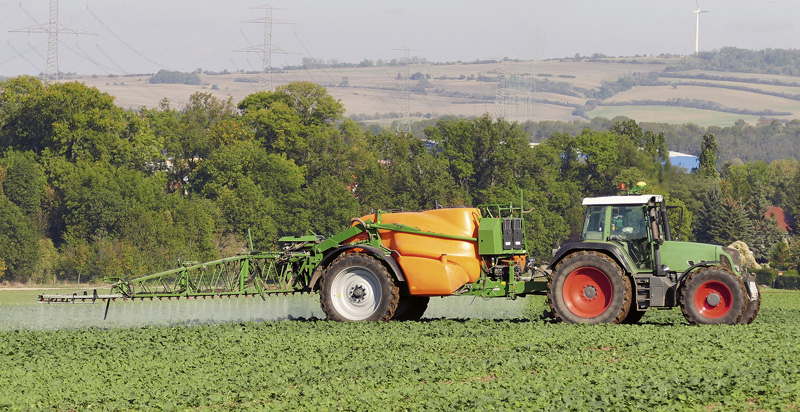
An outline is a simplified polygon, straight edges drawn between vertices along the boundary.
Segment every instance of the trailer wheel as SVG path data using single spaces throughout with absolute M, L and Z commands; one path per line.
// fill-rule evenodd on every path
M 398 320 L 402 321 L 411 320 L 417 320 L 421 319 L 427 308 L 431 297 L 422 296 L 402 295 L 401 294 L 397 308 L 391 320 Z
M 761 294 L 760 289 L 754 281 L 754 285 L 756 290 L 756 299 L 752 301 L 749 301 L 749 297 L 747 306 L 743 315 L 739 322 L 741 324 L 751 324 L 755 319 L 760 312 L 761 300 Z
M 680 297 L 680 305 L 685 318 L 690 324 L 734 324 L 739 323 L 748 306 L 747 294 L 742 280 L 731 272 L 719 267 L 706 267 L 698 270 L 690 274 L 681 290 Z
M 385 267 L 373 257 L 358 253 L 350 253 L 337 258 L 326 271 L 322 279 L 321 290 L 321 308 L 329 320 L 342 321 L 386 321 L 391 319 L 398 305 L 399 291 Z
M 571 323 L 621 323 L 626 317 L 630 309 L 632 290 L 630 280 L 613 260 L 600 253 L 589 251 L 581 251 L 566 257 L 555 267 L 548 289 L 548 299 L 552 311 L 558 319 Z

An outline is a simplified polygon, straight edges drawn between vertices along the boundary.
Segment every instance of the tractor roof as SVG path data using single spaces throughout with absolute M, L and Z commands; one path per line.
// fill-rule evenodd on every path
M 588 198 L 584 198 L 582 204 L 585 206 L 592 206 L 596 205 L 600 206 L 607 205 L 644 205 L 650 202 L 651 200 L 657 203 L 663 202 L 663 195 L 624 195 L 622 196 L 611 196 Z

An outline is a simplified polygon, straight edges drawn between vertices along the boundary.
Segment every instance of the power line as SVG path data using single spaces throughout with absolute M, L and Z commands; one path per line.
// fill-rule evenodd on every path
M 96 47 L 99 52 L 110 62 L 117 67 L 117 69 L 122 73 L 127 74 L 130 73 L 126 70 L 120 65 L 115 62 L 104 50 L 100 48 L 99 42 L 96 42 Z M 109 73 L 106 74 L 110 74 L 110 71 Z
M 101 25 L 115 38 L 129 49 L 139 56 L 148 61 L 164 69 L 170 70 L 169 68 L 154 60 L 134 48 L 126 41 L 119 36 L 101 19 L 90 9 L 87 4 L 87 10 L 95 19 Z
M 309 49 L 302 40 L 298 34 L 295 27 L 294 34 L 296 39 L 304 51 L 306 56 L 310 57 L 314 62 L 315 56 Z M 336 80 L 325 70 L 319 70 L 319 74 L 320 73 L 326 77 L 327 77 L 331 84 L 335 84 Z M 303 67 L 305 71 L 312 79 L 312 81 L 319 83 L 314 77 L 314 76 L 308 69 L 304 63 Z
M 38 56 L 44 61 L 46 61 L 46 56 L 39 51 L 37 47 L 39 44 L 33 45 L 30 40 L 30 36 L 27 36 L 26 43 L 30 50 Z M 34 67 L 38 67 L 38 65 L 34 65 Z
M 17 58 L 17 56 L 11 55 L 7 59 L 0 61 L 0 65 L 2 65 L 12 61 L 13 60 Z
M 38 20 L 36 19 L 34 15 L 31 14 L 28 10 L 24 8 L 22 3 L 20 0 L 19 6 L 20 8 L 30 19 L 34 21 L 34 23 L 39 24 Z
M 18 50 L 8 41 L 7 43 L 10 48 L 16 52 L 19 57 L 20 57 L 32 66 L 35 67 L 39 67 L 35 63 L 31 61 L 22 53 Z
M 10 19 L 15 16 L 14 15 L 13 13 L 3 13 L 6 15 L 1 19 L 0 20 L 0 24 L 4 23 L 6 20 Z

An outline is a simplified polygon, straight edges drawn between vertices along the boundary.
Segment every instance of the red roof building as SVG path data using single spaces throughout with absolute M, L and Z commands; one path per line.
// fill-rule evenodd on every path
M 795 223 L 793 217 L 785 212 L 781 207 L 771 206 L 767 211 L 765 215 L 766 217 L 775 219 L 776 222 L 779 229 L 785 233 L 789 234 L 793 234 L 794 232 Z

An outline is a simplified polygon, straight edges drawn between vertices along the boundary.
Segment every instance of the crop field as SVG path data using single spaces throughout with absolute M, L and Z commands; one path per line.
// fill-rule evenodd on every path
M 659 71 L 664 69 L 664 64 L 643 65 L 638 64 L 543 61 L 539 62 L 516 62 L 480 64 L 414 65 L 407 67 L 389 66 L 361 68 L 331 68 L 287 71 L 273 73 L 273 84 L 276 86 L 294 81 L 310 81 L 334 87 L 328 87 L 328 92 L 334 97 L 342 100 L 347 109 L 347 114 L 364 114 L 402 112 L 402 104 L 406 97 L 402 82 L 397 79 L 398 74 L 405 77 L 407 69 L 410 73 L 420 72 L 431 76 L 430 81 L 434 88 L 488 98 L 488 112 L 492 112 L 496 87 L 493 82 L 466 81 L 455 79 L 461 76 L 497 75 L 501 70 L 531 76 L 535 73 L 550 76 L 569 75 L 569 78 L 554 77 L 553 80 L 570 83 L 578 87 L 593 88 L 599 87 L 603 81 L 615 80 L 620 76 L 640 71 Z M 200 75 L 203 85 L 152 84 L 147 81 L 152 75 L 110 76 L 82 76 L 72 79 L 95 87 L 116 97 L 116 102 L 119 106 L 137 109 L 142 106 L 153 108 L 166 96 L 177 108 L 189 103 L 189 96 L 196 91 L 210 93 L 225 100 L 229 95 L 236 102 L 259 90 L 258 75 L 234 73 L 222 75 Z M 446 98 L 448 104 L 430 104 L 425 101 L 435 100 L 432 95 L 413 95 L 412 112 L 451 114 L 462 106 L 467 107 L 468 115 L 480 115 L 487 111 L 483 104 L 477 105 L 469 104 L 473 98 Z M 349 87 L 338 86 L 344 78 L 348 79 Z M 248 78 L 256 83 L 239 82 L 235 80 Z M 562 96 L 561 100 L 575 100 L 568 96 Z M 361 102 L 365 97 L 369 97 L 368 104 Z M 447 80 L 436 79 L 445 75 Z
M 672 60 L 640 58 L 637 62 L 610 59 L 600 62 L 579 60 L 515 61 L 475 63 L 423 64 L 404 66 L 357 67 L 277 71 L 272 75 L 274 87 L 294 81 L 310 81 L 326 86 L 329 94 L 344 104 L 347 116 L 358 115 L 366 122 L 388 126 L 404 113 L 406 101 L 413 116 L 431 117 L 444 116 L 478 116 L 495 111 L 496 82 L 492 81 L 477 81 L 481 76 L 493 78 L 502 73 L 532 79 L 567 84 L 582 90 L 599 90 L 602 85 L 636 73 L 662 73 Z M 747 73 L 688 70 L 679 73 L 689 78 L 662 77 L 660 81 L 678 86 L 638 86 L 607 99 L 610 103 L 638 100 L 696 99 L 716 103 L 729 108 L 756 111 L 769 110 L 793 113 L 775 118 L 791 121 L 800 110 L 798 101 L 752 91 L 759 90 L 770 93 L 800 94 L 800 87 L 789 85 L 800 82 L 797 77 Z M 149 84 L 150 74 L 115 76 L 75 76 L 72 80 L 79 81 L 115 96 L 115 103 L 123 108 L 158 107 L 162 98 L 167 98 L 175 109 L 185 107 L 194 92 L 209 93 L 220 99 L 232 98 L 235 104 L 261 88 L 258 74 L 229 73 L 225 74 L 200 74 L 202 85 L 164 84 Z M 614 117 L 620 115 L 647 122 L 683 123 L 690 122 L 705 126 L 731 126 L 739 118 L 753 124 L 761 117 L 708 110 L 688 110 L 682 107 L 665 106 L 664 111 L 643 110 L 637 106 L 621 106 L 612 108 L 600 107 L 590 112 L 590 116 Z M 583 119 L 573 114 L 574 107 L 548 104 L 555 101 L 582 106 L 591 98 L 579 93 L 566 94 L 554 93 L 545 89 L 533 91 L 530 97 L 539 102 L 524 111 L 525 118 L 514 117 L 509 120 L 552 120 L 569 121 Z M 425 94 L 413 93 L 407 97 L 401 77 L 418 73 L 425 75 L 429 86 Z M 778 85 L 752 83 L 752 79 L 782 82 Z M 695 85 L 690 83 L 720 86 L 714 87 Z M 713 79 L 722 75 L 726 80 Z
M 629 106 L 602 106 L 588 113 L 591 117 L 601 117 L 611 119 L 617 116 L 625 116 L 641 122 L 658 122 L 679 124 L 689 122 L 704 127 L 708 127 L 717 125 L 730 126 L 740 119 L 753 124 L 758 121 L 759 116 L 753 116 L 729 113 L 724 113 L 708 110 L 680 107 L 664 106 L 633 105 Z
M 800 292 L 765 291 L 761 316 L 751 325 L 692 327 L 684 321 L 679 310 L 649 312 L 639 325 L 569 325 L 540 320 L 538 315 L 546 304 L 541 296 L 514 301 L 449 298 L 433 300 L 429 317 L 418 322 L 338 323 L 309 318 L 277 321 L 245 321 L 111 327 L 49 326 L 38 329 L 8 326 L 9 316 L 28 316 L 39 310 L 57 319 L 64 306 L 92 307 L 95 315 L 103 310 L 97 305 L 0 304 L 0 323 L 6 324 L 0 337 L 0 409 L 9 410 L 220 410 L 243 409 L 292 410 L 522 410 L 797 410 L 800 406 Z M 120 312 L 124 306 L 136 303 L 112 304 L 111 314 Z M 180 316 L 204 316 L 198 307 Z M 483 318 L 469 318 L 480 312 Z
M 762 110 L 768 109 L 776 111 L 783 110 L 800 110 L 800 102 L 780 97 L 758 94 L 750 92 L 711 87 L 693 86 L 681 86 L 674 88 L 669 86 L 637 87 L 605 100 L 612 103 L 645 100 L 654 100 L 665 101 L 678 98 L 706 100 L 716 102 L 724 106 L 735 109 Z
M 725 72 L 723 76 L 727 77 L 736 78 L 744 80 L 755 78 L 764 81 L 777 81 L 785 83 L 790 83 L 798 81 L 797 77 L 793 76 L 785 75 L 758 73 Z M 711 70 L 694 69 L 681 72 L 691 76 L 705 75 L 712 76 L 718 76 L 721 74 L 719 71 Z M 753 85 L 757 88 L 761 88 L 765 85 Z
M 744 83 L 741 81 L 732 81 L 700 79 L 694 81 L 717 86 L 732 88 L 744 86 L 765 92 L 772 93 L 800 94 L 800 87 L 780 85 L 776 85 L 757 83 Z M 660 80 L 666 83 L 680 83 L 686 81 L 685 79 L 664 77 L 660 79 Z M 751 78 L 755 78 L 767 81 L 771 80 L 765 75 L 751 75 Z M 728 72 L 731 76 L 729 77 L 742 77 L 743 73 Z M 798 79 L 790 77 L 785 81 L 797 83 Z M 686 73 L 690 72 L 682 72 Z

